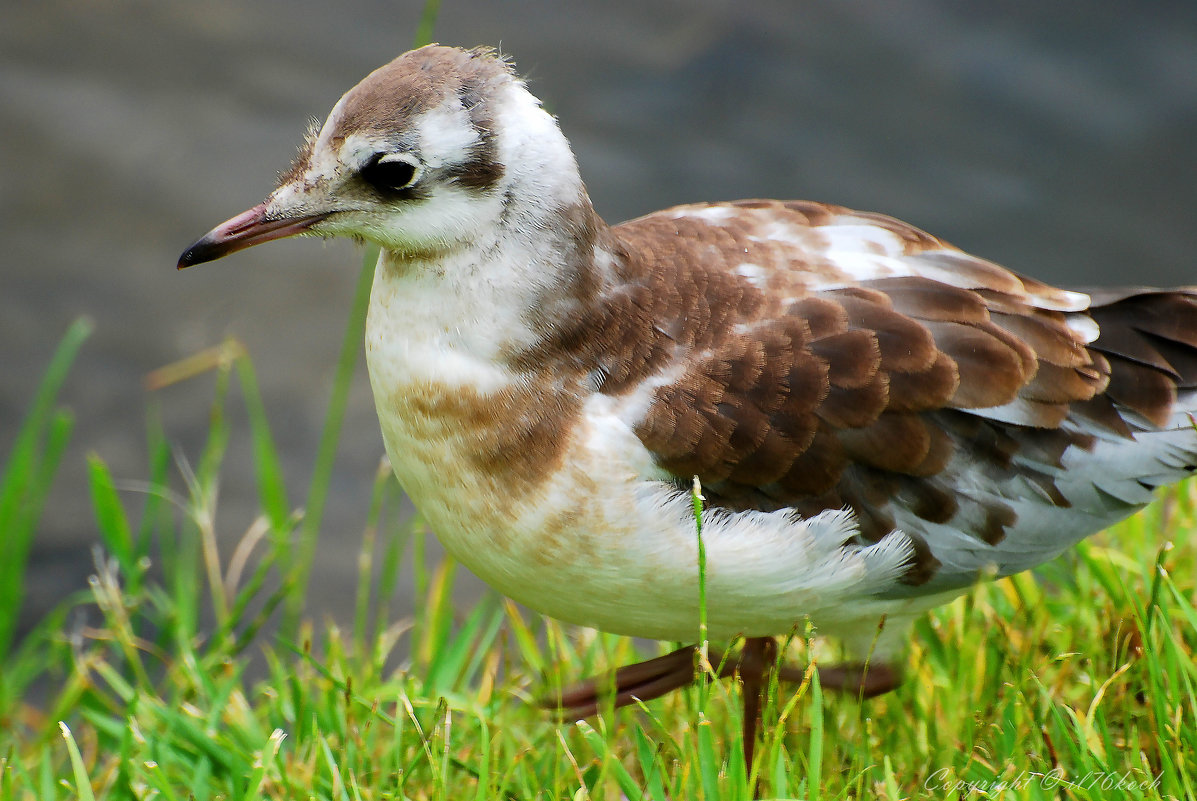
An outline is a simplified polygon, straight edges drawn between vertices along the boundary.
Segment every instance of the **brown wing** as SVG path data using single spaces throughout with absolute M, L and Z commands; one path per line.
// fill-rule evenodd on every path
M 1017 521 L 1014 505 L 996 494 L 971 491 L 978 479 L 1010 487 L 1015 477 L 1056 508 L 1071 504 L 1056 485 L 1067 449 L 1090 447 L 1095 436 L 1129 437 L 1138 425 L 1166 425 L 1180 385 L 1197 377 L 1197 306 L 1188 294 L 1131 295 L 1093 312 L 1104 336 L 1091 347 L 1086 341 L 1096 330 L 1072 296 L 978 260 L 893 219 L 811 204 L 750 203 L 687 214 L 664 212 L 618 227 L 630 295 L 622 319 L 639 320 L 637 351 L 608 349 L 603 391 L 619 394 L 645 378 L 660 381 L 635 431 L 660 466 L 683 481 L 698 475 L 712 504 L 734 509 L 796 508 L 805 514 L 850 506 L 860 519 L 862 538 L 875 541 L 892 530 L 899 515 L 920 554 L 906 581 L 927 581 L 939 568 L 935 544 L 923 540 L 916 521 L 953 526 L 979 545 L 996 546 Z M 1070 542 L 1025 546 L 1009 562 L 1021 566 L 1028 546 L 1050 556 Z M 821 229 L 833 224 L 862 230 L 821 237 Z M 1171 322 L 1142 325 L 1142 318 L 1159 312 Z M 609 341 L 628 341 L 628 332 L 608 331 Z M 773 236 L 760 236 L 771 218 Z M 972 581 L 958 574 L 946 583 Z

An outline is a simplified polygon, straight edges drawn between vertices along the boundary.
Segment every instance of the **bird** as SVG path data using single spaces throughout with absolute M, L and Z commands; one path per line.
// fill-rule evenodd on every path
M 823 686 L 867 697 L 888 691 L 901 683 L 901 655 L 914 619 L 984 581 L 1029 570 L 1150 503 L 1155 491 L 1197 471 L 1197 287 L 1065 290 L 1010 271 L 890 216 L 811 201 L 758 199 L 686 204 L 610 226 L 595 212 L 568 140 L 506 56 L 492 49 L 430 45 L 403 54 L 363 78 L 315 125 L 265 201 L 215 227 L 181 254 L 180 269 L 287 236 L 346 237 L 380 246 L 366 321 L 365 353 L 383 441 L 394 474 L 450 554 L 503 594 L 553 618 L 618 634 L 694 643 L 703 613 L 712 642 L 743 641 L 739 654 L 716 652 L 719 676 L 739 675 L 743 685 L 745 763 L 751 770 L 762 690 L 771 671 L 791 679 L 803 671 L 778 664 L 776 641 L 804 623 L 844 645 L 845 662 L 817 668 Z M 570 687 L 552 701 L 567 717 L 650 699 L 694 681 L 695 645 Z M 701 485 L 705 609 L 700 606 L 700 561 L 692 492 Z

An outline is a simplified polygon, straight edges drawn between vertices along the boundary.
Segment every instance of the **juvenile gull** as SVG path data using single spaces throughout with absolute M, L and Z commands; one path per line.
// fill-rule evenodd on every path
M 745 636 L 743 651 L 723 664 L 745 682 L 745 759 L 751 769 L 760 688 L 775 660 L 774 639 L 806 621 L 843 642 L 851 661 L 819 670 L 823 685 L 869 696 L 897 686 L 897 658 L 912 620 L 983 578 L 1006 576 L 1039 564 L 1151 502 L 1154 489 L 1191 475 L 1197 463 L 1197 438 L 1189 418 L 1197 403 L 1197 290 L 1120 289 L 1071 293 L 1016 274 L 890 217 L 807 201 L 751 200 L 678 206 L 610 227 L 594 212 L 566 138 L 506 61 L 490 50 L 430 46 L 407 53 L 372 73 L 342 98 L 265 201 L 215 228 L 181 255 L 179 268 L 206 262 L 259 243 L 293 235 L 344 236 L 381 245 L 366 328 L 366 357 L 385 445 L 394 473 L 450 553 L 504 594 L 552 617 L 626 635 L 685 641 L 696 638 L 699 618 L 698 557 L 689 486 L 697 475 L 705 492 L 708 630 L 716 641 Z M 616 705 L 656 697 L 693 679 L 692 647 L 571 689 L 553 703 L 577 716 L 592 714 L 613 685 Z

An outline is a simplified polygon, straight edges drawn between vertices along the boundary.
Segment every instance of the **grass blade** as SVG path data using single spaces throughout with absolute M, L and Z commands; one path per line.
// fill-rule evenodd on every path
M 71 365 L 92 327 L 89 321 L 81 319 L 72 324 L 56 349 L 0 474 L 0 623 L 0 660 L 9 653 L 24 592 L 24 574 L 36 523 L 71 430 L 71 417 L 63 412 L 55 412 L 53 407 Z
M 111 474 L 106 464 L 96 454 L 91 454 L 87 457 L 93 512 L 104 544 L 108 550 L 117 560 L 126 576 L 130 576 L 138 572 L 134 569 L 135 551 L 132 529 L 116 491 Z
M 76 794 L 79 801 L 95 801 L 90 779 L 80 751 L 70 730 L 65 723 L 60 722 L 59 726 L 67 747 L 71 764 Z
M 248 414 L 254 458 L 259 500 L 262 509 L 276 531 L 289 529 L 290 510 L 280 458 L 270 428 L 250 357 L 246 352 L 237 361 L 238 374 Z
M 378 253 L 376 246 L 367 249 L 359 275 L 349 319 L 343 339 L 324 425 L 307 497 L 306 510 L 295 557 L 289 571 L 288 581 L 290 588 L 281 632 L 286 637 L 293 638 L 298 628 L 299 616 L 305 599 L 325 504 L 327 497 L 349 392 L 364 337 L 365 321 Z

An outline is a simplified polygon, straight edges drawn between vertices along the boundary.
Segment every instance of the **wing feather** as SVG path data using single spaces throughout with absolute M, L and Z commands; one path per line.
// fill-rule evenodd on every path
M 659 467 L 682 483 L 698 475 L 711 504 L 730 510 L 793 509 L 805 516 L 845 506 L 855 512 L 861 543 L 877 541 L 898 527 L 910 538 L 915 555 L 905 579 L 912 593 L 964 586 L 990 565 L 1009 573 L 1051 556 L 1142 503 L 1144 482 L 1179 479 L 1197 464 L 1197 435 L 1183 431 L 1152 451 L 1133 451 L 1145 433 L 1182 429 L 1179 416 L 1197 409 L 1197 290 L 1111 290 L 1090 309 L 1088 296 L 1027 279 L 892 218 L 809 202 L 745 201 L 677 207 L 614 227 L 613 283 L 533 358 L 571 358 L 599 377 L 599 392 L 638 398 L 630 424 Z M 1112 472 L 1113 460 L 1129 460 L 1141 476 Z

